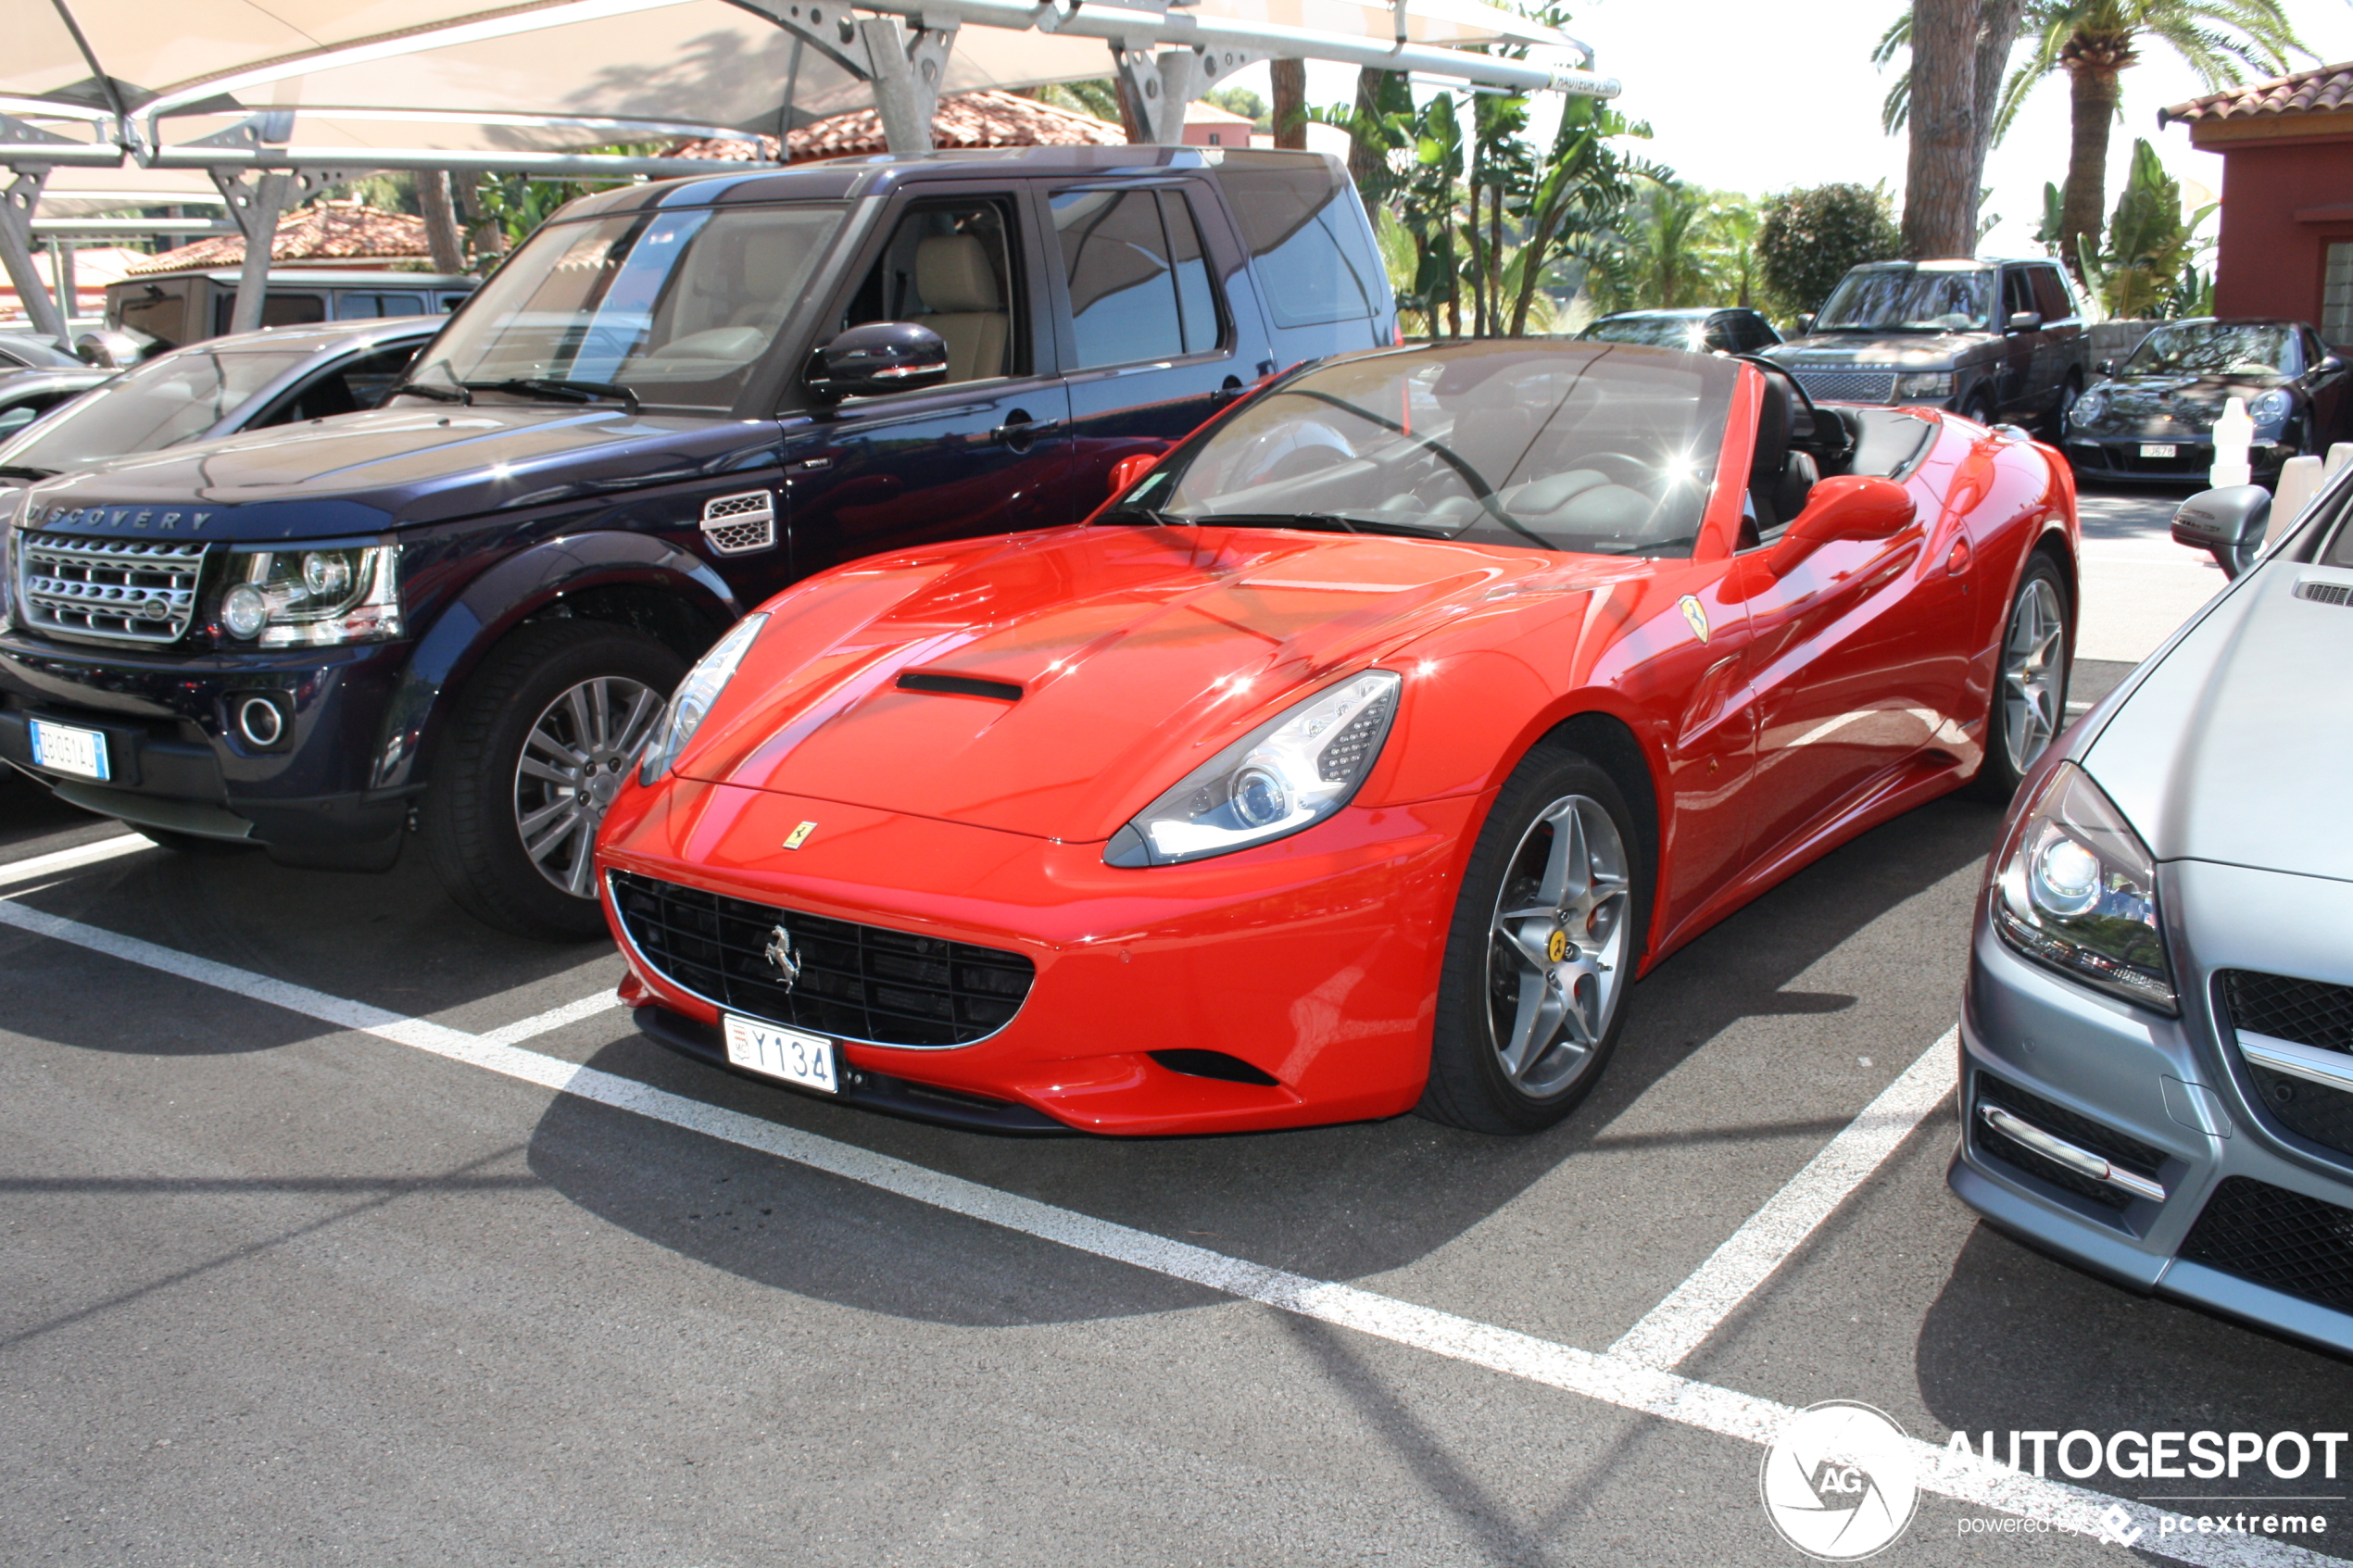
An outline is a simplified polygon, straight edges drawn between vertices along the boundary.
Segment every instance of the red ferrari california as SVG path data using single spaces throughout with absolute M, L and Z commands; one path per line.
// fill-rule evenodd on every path
M 1138 476 L 1086 524 L 873 558 L 808 579 L 739 622 L 684 681 L 607 818 L 598 853 L 608 915 L 632 969 L 622 992 L 648 1034 L 712 1065 L 881 1110 L 998 1131 L 1167 1134 L 1273 1128 L 1408 1111 L 1500 1134 L 1548 1126 L 1591 1091 L 1625 1024 L 1631 982 L 1706 926 L 1845 839 L 1959 784 L 2006 794 L 2061 725 L 2073 619 L 2078 526 L 2066 463 L 2023 436 L 1929 410 L 1817 406 L 1770 364 L 1630 345 L 1494 341 L 1378 351 L 1319 362 L 1265 385 Z

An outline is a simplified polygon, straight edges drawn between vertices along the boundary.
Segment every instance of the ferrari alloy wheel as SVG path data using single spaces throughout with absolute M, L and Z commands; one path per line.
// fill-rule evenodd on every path
M 639 632 L 601 622 L 555 621 L 526 625 L 494 650 L 465 691 L 436 763 L 422 811 L 422 827 L 436 875 L 455 901 L 489 925 L 520 934 L 566 941 L 601 935 L 605 927 L 595 887 L 593 852 L 598 827 L 685 667 L 676 652 Z
M 1643 869 L 1629 809 L 1610 775 L 1578 754 L 1548 746 L 1532 752 L 1504 785 L 1475 847 L 1457 904 L 1441 985 L 1430 1075 L 1420 1110 L 1433 1119 L 1488 1133 L 1529 1132 L 1552 1124 L 1571 1111 L 1597 1080 L 1623 1025 L 1647 907 Z
M 2034 555 L 2014 597 L 1999 655 L 1999 676 L 1986 737 L 1986 757 L 1979 773 L 1980 794 L 2006 800 L 2066 725 L 2065 706 L 2070 666 L 2070 646 L 2063 579 L 2048 555 Z

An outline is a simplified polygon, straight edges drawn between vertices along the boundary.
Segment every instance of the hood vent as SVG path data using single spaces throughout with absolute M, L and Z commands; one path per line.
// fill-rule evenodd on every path
M 900 674 L 895 684 L 900 690 L 974 696 L 1017 703 L 1024 695 L 1024 688 L 1017 684 L 989 679 L 945 674 L 910 671 Z
M 2338 583 L 2305 579 L 2299 581 L 2295 591 L 2296 596 L 2320 603 L 2340 606 L 2353 605 L 2353 583 Z

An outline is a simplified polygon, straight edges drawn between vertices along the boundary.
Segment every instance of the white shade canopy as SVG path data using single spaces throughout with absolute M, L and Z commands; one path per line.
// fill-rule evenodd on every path
M 41 107 L 126 114 L 151 149 L 182 149 L 266 111 L 278 111 L 269 140 L 316 149 L 349 149 L 358 168 L 371 149 L 540 152 L 733 132 L 772 134 L 875 101 L 856 64 L 865 58 L 846 7 L 786 0 L 558 0 L 498 6 L 465 0 L 0 0 L 0 109 L 82 138 L 99 132 L 34 116 Z M 964 26 L 957 39 L 939 90 L 1015 87 L 1102 76 L 1112 69 L 1105 38 L 1054 31 L 1057 14 L 1043 6 L 1025 14 L 1042 27 Z M 1313 31 L 1353 41 L 1390 41 L 1398 13 L 1378 0 L 1204 0 L 1172 16 Z M 1408 0 L 1403 30 L 1414 44 L 1452 46 L 1503 38 L 1553 50 L 1577 47 L 1562 35 L 1479 0 Z M 1157 14 L 1089 5 L 1085 19 L 1135 17 L 1139 45 L 1150 46 Z

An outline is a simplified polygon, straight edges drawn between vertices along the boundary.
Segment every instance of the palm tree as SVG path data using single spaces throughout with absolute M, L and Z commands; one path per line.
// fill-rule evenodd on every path
M 2010 75 L 1991 124 L 1994 141 L 2004 136 L 2036 84 L 2060 71 L 2068 73 L 2071 93 L 2071 146 L 2062 204 L 2060 254 L 2081 278 L 2080 244 L 2098 242 L 2105 202 L 2105 177 L 2111 126 L 2119 116 L 2122 71 L 2138 63 L 2142 45 L 2150 39 L 2172 48 L 2210 91 L 2241 82 L 2249 69 L 2264 76 L 2283 73 L 2290 52 L 2308 53 L 2278 0 L 2026 0 L 2021 31 L 2033 51 Z M 1891 132 L 1908 119 L 1910 74 L 1907 70 L 1892 85 L 1882 120 Z M 1908 13 L 1887 30 L 1873 56 L 1882 66 L 1910 42 L 1911 19 Z

